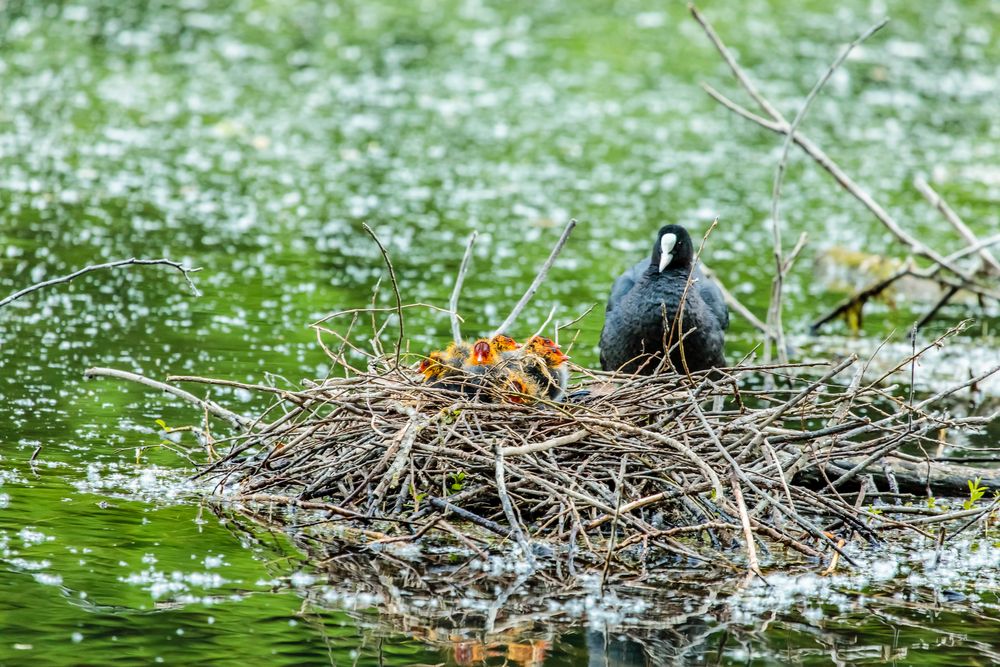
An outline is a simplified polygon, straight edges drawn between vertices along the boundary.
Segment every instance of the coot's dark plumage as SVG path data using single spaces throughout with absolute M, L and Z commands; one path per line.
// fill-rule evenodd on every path
M 660 363 L 666 340 L 672 346 L 680 337 L 675 329 L 671 341 L 671 329 L 677 317 L 685 287 L 694 261 L 694 248 L 688 232 L 680 225 L 667 225 L 659 231 L 650 259 L 640 262 L 619 276 L 613 284 L 606 310 L 606 318 L 600 341 L 602 369 L 653 375 Z M 683 372 L 685 364 L 688 370 L 696 371 L 725 365 L 724 350 L 724 333 L 729 323 L 728 309 L 718 286 L 706 278 L 699 266 L 695 267 L 692 284 L 687 293 L 680 329 L 683 333 L 694 331 L 684 338 L 684 364 L 679 349 L 671 353 L 670 361 L 676 370 Z

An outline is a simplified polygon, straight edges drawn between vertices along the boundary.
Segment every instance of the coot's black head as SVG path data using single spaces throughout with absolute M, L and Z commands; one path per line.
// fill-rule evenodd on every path
M 651 260 L 651 268 L 655 271 L 662 272 L 670 268 L 678 268 L 685 269 L 690 267 L 694 257 L 694 251 L 690 236 L 684 227 L 672 224 L 662 227 L 659 231 L 653 248 Z

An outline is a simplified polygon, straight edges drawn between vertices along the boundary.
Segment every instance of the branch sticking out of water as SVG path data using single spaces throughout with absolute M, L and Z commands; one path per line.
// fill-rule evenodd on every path
M 822 167 L 848 192 L 870 210 L 884 227 L 914 254 L 923 257 L 940 266 L 967 282 L 974 283 L 975 277 L 968 271 L 962 269 L 906 232 L 894 217 L 883 207 L 859 184 L 844 172 L 842 168 L 818 146 L 794 128 L 760 93 L 711 26 L 694 5 L 689 5 L 691 12 L 718 50 L 740 84 L 770 118 L 765 118 L 736 103 L 709 86 L 702 84 L 707 93 L 728 109 L 776 133 L 789 136 L 810 157 Z
M 179 270 L 196 297 L 202 295 L 191 279 L 190 274 L 200 271 L 200 268 L 189 268 L 179 263 L 165 258 L 157 259 L 138 259 L 133 257 L 128 259 L 87 266 L 72 273 L 64 276 L 47 280 L 31 285 L 0 300 L 0 308 L 27 295 L 44 288 L 69 282 L 88 273 L 101 270 L 134 265 L 146 266 L 151 265 L 165 265 Z
M 771 216 L 776 271 L 773 282 L 771 303 L 768 314 L 768 327 L 776 347 L 779 362 L 787 363 L 787 353 L 785 347 L 782 317 L 783 284 L 797 254 L 795 250 L 788 261 L 784 261 L 781 237 L 780 206 L 781 190 L 793 137 L 823 87 L 842 64 L 855 47 L 886 25 L 889 19 L 885 18 L 867 30 L 847 46 L 830 66 L 810 91 L 787 131 L 782 148 L 782 153 L 777 166 L 773 186 Z M 770 343 L 766 341 L 764 353 L 765 364 L 770 360 Z M 804 233 L 795 249 L 800 250 L 805 241 Z
M 242 429 L 250 429 L 255 421 L 224 408 L 213 401 L 201 399 L 186 391 L 175 387 L 132 372 L 107 368 L 96 367 L 87 369 L 84 373 L 84 377 L 89 379 L 100 377 L 119 379 L 144 385 L 172 395 L 194 404 L 214 415 L 221 418 Z

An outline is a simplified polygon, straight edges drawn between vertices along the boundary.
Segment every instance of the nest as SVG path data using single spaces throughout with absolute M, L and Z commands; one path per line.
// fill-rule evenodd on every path
M 930 537 L 927 526 L 962 520 L 958 531 L 992 515 L 995 504 L 957 510 L 900 505 L 933 486 L 946 493 L 962 493 L 967 476 L 902 450 L 903 446 L 942 444 L 950 431 L 980 428 L 993 417 L 954 417 L 942 409 L 946 398 L 998 372 L 1000 366 L 918 401 L 912 393 L 913 370 L 919 357 L 968 325 L 964 322 L 875 377 L 865 377 L 870 365 L 853 356 L 833 363 L 746 365 L 700 373 L 661 372 L 647 377 L 576 370 L 567 400 L 512 403 L 486 392 L 467 393 L 427 383 L 406 352 L 403 305 L 389 255 L 372 231 L 392 280 L 396 307 L 343 310 L 313 324 L 320 345 L 332 362 L 331 377 L 296 390 L 187 376 L 167 380 L 235 387 L 273 397 L 270 406 L 256 417 L 243 416 L 174 386 L 122 371 L 91 368 L 86 374 L 137 381 L 197 404 L 207 414 L 203 428 L 193 428 L 211 460 L 196 474 L 230 504 L 298 529 L 311 527 L 311 542 L 384 555 L 386 547 L 446 545 L 419 553 L 451 562 L 457 548 L 477 559 L 514 552 L 530 571 L 595 572 L 602 576 L 642 576 L 658 567 L 692 562 L 761 574 L 762 557 L 781 552 L 783 560 L 836 561 L 848 540 L 876 542 L 888 531 L 910 530 Z M 572 220 L 524 296 L 494 334 L 509 328 L 538 287 L 575 224 Z M 453 339 L 461 340 L 456 304 L 475 236 L 471 237 L 451 298 Z M 239 432 L 217 441 L 208 428 L 208 413 L 227 419 Z M 350 339 L 361 316 L 371 317 L 370 353 Z M 911 395 L 902 398 L 884 387 L 903 374 L 911 384 Z M 398 328 L 394 348 L 386 353 L 381 336 L 394 319 Z M 352 315 L 346 335 L 327 326 L 328 319 Z M 324 333 L 340 340 L 337 351 L 325 345 Z M 316 514 L 304 522 L 300 509 Z
M 942 430 L 975 428 L 989 420 L 982 417 L 954 418 L 933 411 L 940 400 L 960 387 L 911 403 L 882 389 L 887 376 L 864 379 L 865 366 L 852 356 L 837 363 L 742 367 L 690 375 L 623 376 L 600 373 L 577 374 L 572 401 L 526 405 L 483 401 L 423 383 L 420 374 L 392 354 L 370 359 L 368 370 L 346 378 L 332 378 L 295 392 L 248 384 L 242 388 L 275 394 L 275 401 L 247 432 L 231 440 L 228 453 L 199 473 L 234 502 L 315 509 L 341 539 L 358 546 L 442 539 L 481 554 L 517 549 L 526 560 L 560 559 L 571 573 L 578 568 L 640 567 L 691 559 L 734 569 L 759 569 L 760 553 L 780 549 L 814 560 L 836 553 L 852 536 L 876 542 L 882 532 L 909 529 L 923 532 L 929 521 L 962 518 L 937 511 L 890 515 L 870 508 L 875 498 L 903 498 L 892 472 L 879 492 L 870 471 L 889 456 L 908 458 L 898 451 L 902 443 L 939 442 Z M 897 372 L 913 363 L 919 352 L 895 366 Z M 200 377 L 174 380 L 214 382 Z M 267 415 L 284 414 L 267 424 Z

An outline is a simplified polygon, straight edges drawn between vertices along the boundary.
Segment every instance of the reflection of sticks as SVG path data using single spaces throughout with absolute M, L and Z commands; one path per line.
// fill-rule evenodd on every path
M 788 162 L 792 139 L 820 91 L 856 46 L 870 37 L 887 23 L 888 19 L 884 19 L 863 33 L 846 47 L 817 82 L 809 93 L 788 129 L 783 143 L 781 156 L 777 166 L 773 185 L 771 217 L 774 253 L 776 272 L 773 280 L 771 304 L 768 313 L 768 327 L 777 347 L 778 358 L 781 363 L 787 363 L 782 320 L 782 306 L 783 286 L 786 276 L 791 268 L 793 257 L 786 263 L 782 257 L 782 249 L 780 215 L 780 201 L 782 184 Z M 770 361 L 770 343 L 765 341 L 764 360 L 766 364 Z M 804 234 L 800 239 L 799 251 L 804 241 Z
M 397 343 L 395 349 L 395 366 L 399 366 L 399 360 L 402 349 L 402 345 L 404 336 L 404 322 L 402 302 L 394 269 L 386 249 L 374 231 L 365 223 L 361 224 L 365 230 L 372 238 L 378 246 L 389 272 L 391 283 L 396 301 L 396 308 L 398 320 L 398 334 Z M 377 329 L 374 334 L 377 338 L 379 332 Z
M 85 267 L 65 276 L 43 281 L 27 287 L 0 300 L 0 308 L 31 293 L 46 287 L 70 282 L 76 278 L 94 271 L 132 265 L 165 265 L 177 269 L 181 273 L 195 295 L 200 297 L 200 292 L 191 279 L 189 274 L 200 271 L 200 268 L 189 268 L 171 260 L 163 258 L 153 260 L 130 258 Z
M 559 239 L 528 289 L 501 325 L 495 330 L 491 336 L 506 332 L 508 328 L 512 325 L 541 285 L 555 260 L 565 245 L 568 237 L 578 222 L 572 218 L 568 223 Z
M 459 271 L 456 277 L 449 305 L 451 313 L 451 327 L 453 340 L 457 343 L 462 341 L 460 323 L 461 319 L 458 314 L 458 300 L 468 268 L 472 253 L 473 246 L 477 238 L 478 233 L 474 230 L 468 240 Z
M 914 185 L 921 193 L 943 216 L 971 246 L 975 246 L 981 242 L 951 207 L 947 203 L 928 183 L 923 177 L 917 176 L 914 180 Z M 978 252 L 984 265 L 988 265 L 993 272 L 1000 274 L 1000 264 L 990 251 L 981 247 Z

